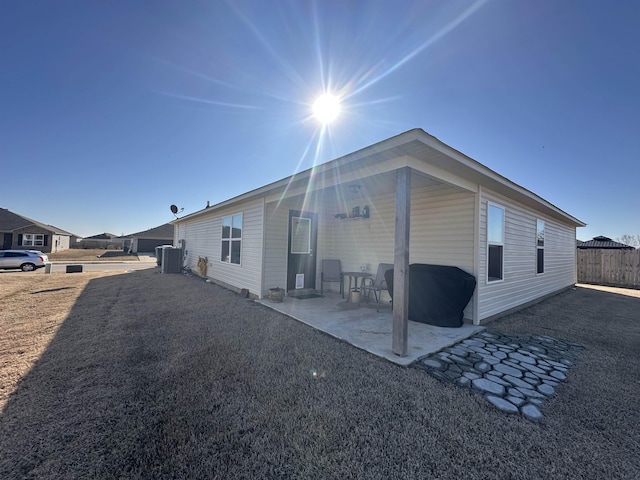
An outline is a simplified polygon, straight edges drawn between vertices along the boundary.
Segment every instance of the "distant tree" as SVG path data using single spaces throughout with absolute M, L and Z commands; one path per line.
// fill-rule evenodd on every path
M 619 242 L 627 245 L 632 246 L 636 248 L 640 248 L 640 235 L 633 235 L 625 234 L 615 240 Z

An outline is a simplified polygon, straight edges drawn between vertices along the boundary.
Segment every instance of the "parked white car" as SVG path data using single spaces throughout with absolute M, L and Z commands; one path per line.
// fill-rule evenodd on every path
M 33 271 L 39 268 L 45 267 L 49 260 L 47 255 L 40 251 L 32 250 L 0 250 L 0 269 L 19 269 L 26 272 Z

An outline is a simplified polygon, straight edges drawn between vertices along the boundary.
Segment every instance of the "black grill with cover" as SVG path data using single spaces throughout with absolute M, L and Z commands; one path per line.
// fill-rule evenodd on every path
M 409 270 L 409 309 L 408 316 L 410 320 L 442 327 L 460 327 L 463 323 L 463 312 L 471 298 L 475 289 L 476 281 L 475 277 L 457 267 L 426 264 L 411 264 Z M 385 272 L 385 279 L 388 286 L 390 295 L 393 295 L 393 268 Z

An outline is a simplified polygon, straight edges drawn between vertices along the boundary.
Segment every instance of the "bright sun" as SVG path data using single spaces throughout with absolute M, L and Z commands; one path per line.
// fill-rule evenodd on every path
M 335 96 L 327 93 L 320 96 L 313 104 L 313 112 L 316 118 L 323 124 L 331 123 L 337 117 L 340 112 L 341 108 L 339 99 Z

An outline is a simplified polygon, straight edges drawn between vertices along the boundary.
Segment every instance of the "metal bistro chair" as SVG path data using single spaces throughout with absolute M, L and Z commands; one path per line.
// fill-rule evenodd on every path
M 341 266 L 341 261 L 338 259 L 322 259 L 321 264 L 321 295 L 323 295 L 323 288 L 325 282 L 340 282 L 340 293 L 344 299 L 344 279 Z
M 367 285 L 363 280 L 362 290 L 367 296 L 367 300 L 369 300 L 371 291 L 373 292 L 376 299 L 377 306 L 376 310 L 378 313 L 379 309 L 382 290 L 389 290 L 385 278 L 385 273 L 386 271 L 394 268 L 394 265 L 389 263 L 380 263 L 378 267 L 376 275 L 374 279 L 367 279 L 371 282 Z

